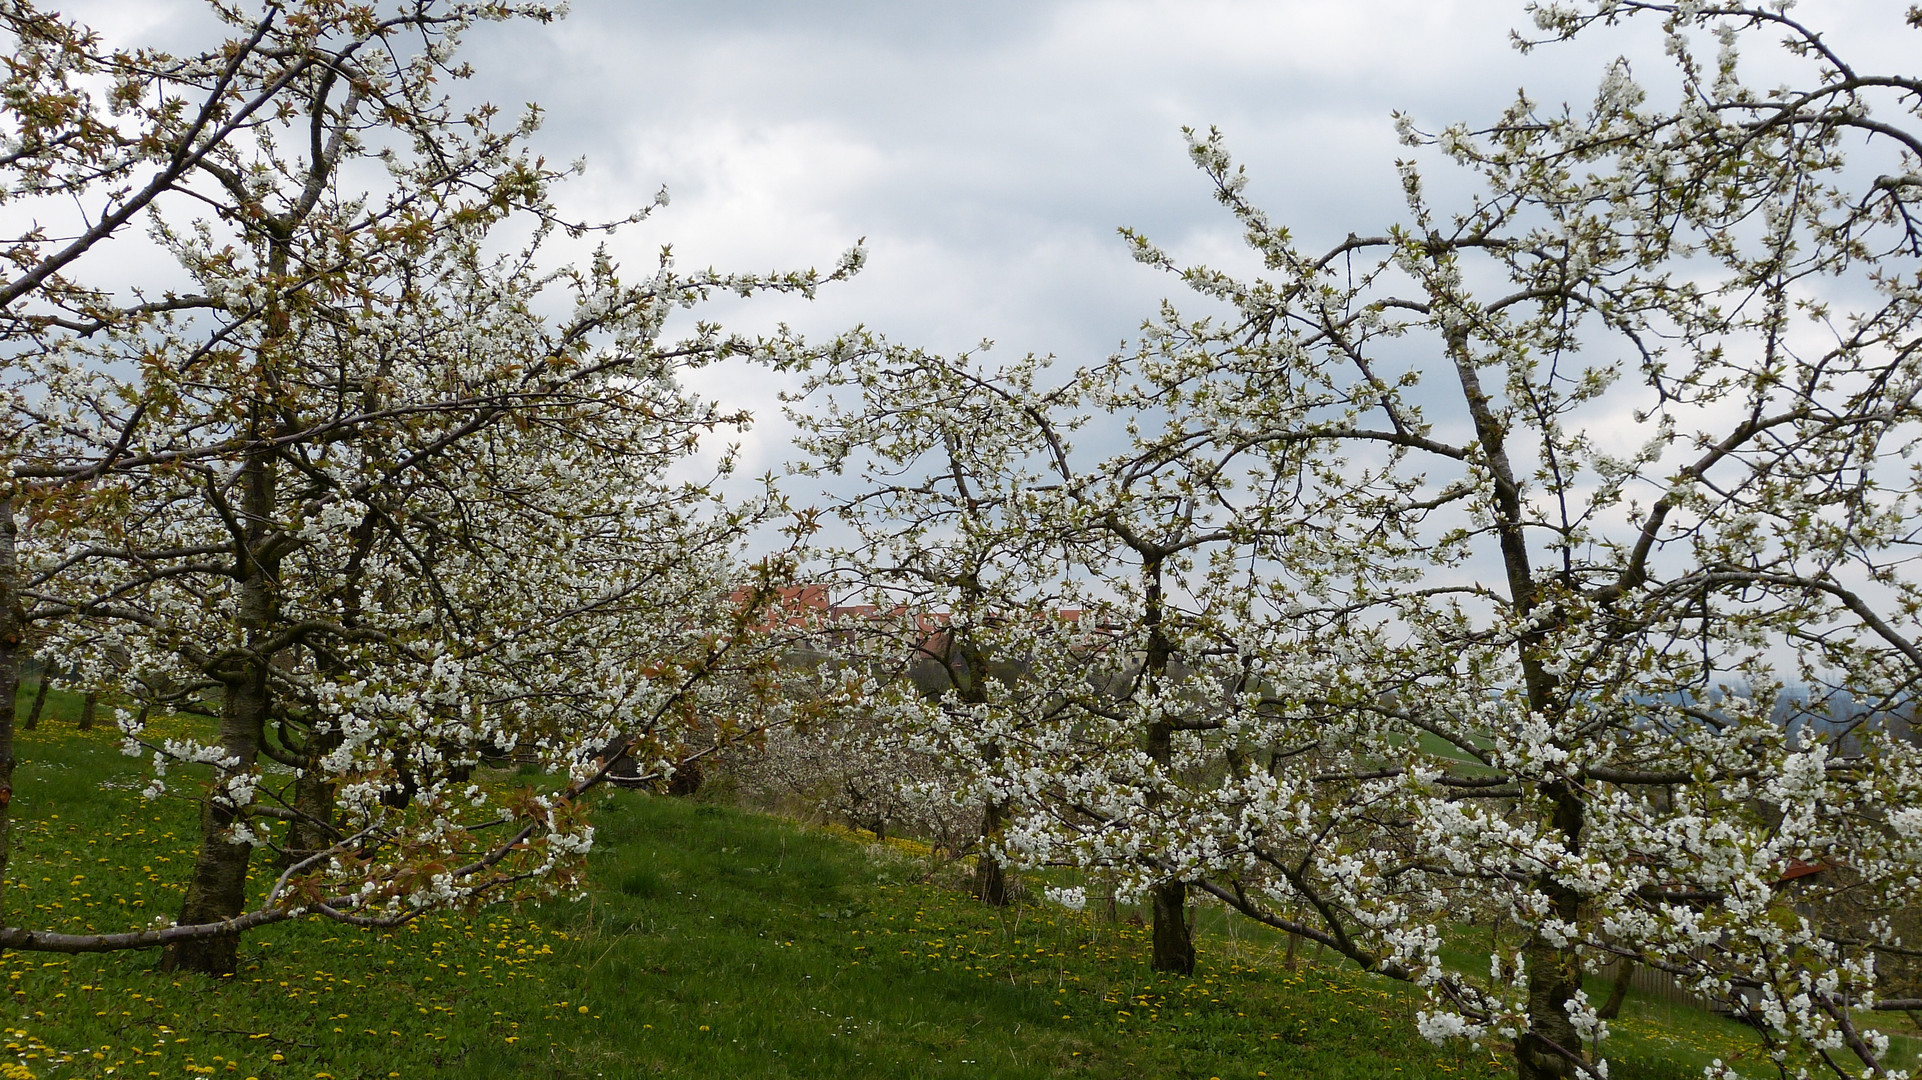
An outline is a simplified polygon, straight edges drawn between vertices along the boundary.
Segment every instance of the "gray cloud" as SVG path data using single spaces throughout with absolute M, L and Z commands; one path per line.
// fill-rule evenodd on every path
M 560 24 L 491 24 L 469 41 L 476 80 L 462 92 L 510 106 L 538 100 L 548 112 L 539 145 L 552 159 L 589 158 L 589 170 L 563 196 L 583 216 L 619 216 L 668 185 L 673 206 L 613 245 L 624 263 L 648 265 L 658 244 L 672 242 L 683 264 L 759 270 L 831 263 L 851 242 L 866 236 L 872 260 L 860 278 L 809 303 L 767 298 L 719 306 L 728 324 L 754 331 L 785 321 L 817 334 L 864 322 L 904 341 L 952 351 L 992 337 L 1006 350 L 1052 352 L 1071 362 L 1110 352 L 1175 284 L 1130 262 L 1114 228 L 1135 225 L 1181 256 L 1246 266 L 1235 231 L 1183 154 L 1180 126 L 1219 124 L 1251 171 L 1253 195 L 1310 244 L 1377 227 L 1400 209 L 1390 111 L 1407 109 L 1426 127 L 1491 117 L 1525 84 L 1538 100 L 1586 99 L 1609 57 L 1628 52 L 1646 77 L 1663 68 L 1651 25 L 1520 56 L 1508 45 L 1508 30 L 1527 21 L 1520 3 L 1479 0 L 984 0 L 965 4 L 894 0 L 581 0 Z M 1797 9 L 1851 51 L 1901 69 L 1911 36 L 1887 34 L 1888 4 L 1834 0 Z M 198 5 L 181 0 L 88 0 L 80 12 L 114 35 L 183 39 L 205 21 Z M 773 381 L 728 378 L 707 388 L 771 417 Z M 779 464 L 779 424 L 766 425 L 751 450 L 752 469 Z M 1437 168 L 1434 187 L 1463 183 Z
M 1256 196 L 1310 240 L 1377 226 L 1400 207 L 1390 111 L 1406 108 L 1432 124 L 1496 111 L 1522 82 L 1553 83 L 1553 94 L 1583 93 L 1599 73 L 1601 55 L 1582 65 L 1530 63 L 1507 46 L 1520 6 L 1399 0 L 1340 5 L 1308 0 L 1060 0 L 1038 3 L 583 3 L 557 27 L 501 27 L 475 37 L 481 92 L 504 103 L 538 99 L 550 112 L 542 143 L 555 158 L 590 157 L 589 173 L 568 195 L 582 211 L 612 215 L 668 185 L 674 205 L 619 245 L 628 262 L 668 239 L 688 263 L 746 269 L 826 264 L 855 239 L 866 236 L 872 260 L 860 278 L 808 305 L 779 301 L 729 305 L 728 322 L 754 330 L 783 320 L 820 334 L 862 321 L 904 341 L 952 351 L 991 337 L 1007 350 L 1053 352 L 1071 362 L 1105 354 L 1131 333 L 1174 284 L 1130 261 L 1114 229 L 1135 225 L 1183 256 L 1239 261 L 1237 234 L 1185 157 L 1180 127 L 1221 125 L 1252 171 Z M 707 387 L 772 417 L 772 383 L 717 380 Z M 749 445 L 751 470 L 779 464 L 782 427 L 767 423 Z

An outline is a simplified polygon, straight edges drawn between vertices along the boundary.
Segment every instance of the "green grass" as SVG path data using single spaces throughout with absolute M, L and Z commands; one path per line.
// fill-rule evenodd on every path
M 0 979 L 15 1008 L 0 1017 L 0 1047 L 42 1077 L 533 1077 L 1223 1077 L 1498 1077 L 1512 1072 L 1497 1048 L 1433 1047 L 1414 1036 L 1410 990 L 1328 964 L 1283 967 L 1280 938 L 1205 911 L 1201 970 L 1191 979 L 1149 973 L 1144 928 L 1046 908 L 983 909 L 913 852 L 732 809 L 623 791 L 597 796 L 599 838 L 588 896 L 524 909 L 428 917 L 398 932 L 371 934 L 316 921 L 272 927 L 244 939 L 241 972 L 222 981 L 157 973 L 152 953 L 68 957 L 0 952 Z M 118 929 L 176 910 L 191 859 L 193 804 L 183 796 L 143 801 L 144 766 L 113 751 L 114 732 L 74 733 L 77 700 L 55 695 L 41 731 L 23 734 L 9 906 L 48 927 Z M 1609 1046 L 1615 1077 L 1696 1077 L 1710 1056 L 1731 1057 L 1747 1040 L 1741 1028 L 1694 1012 L 1688 1016 L 1626 1018 Z

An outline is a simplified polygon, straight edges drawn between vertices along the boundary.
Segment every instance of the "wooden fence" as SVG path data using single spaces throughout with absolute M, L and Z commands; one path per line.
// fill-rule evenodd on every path
M 1724 1003 L 1706 998 L 1679 985 L 1675 977 L 1666 972 L 1638 964 L 1630 975 L 1630 990 L 1633 997 L 1649 1002 L 1677 1006 L 1706 1009 L 1726 1013 L 1727 1009 Z M 1611 985 L 1618 969 L 1614 964 L 1602 973 Z

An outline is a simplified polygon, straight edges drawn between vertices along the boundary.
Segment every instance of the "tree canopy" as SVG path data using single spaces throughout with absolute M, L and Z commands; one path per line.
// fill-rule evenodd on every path
M 0 576 L 10 626 L 0 646 L 0 796 L 10 790 L 12 692 L 29 651 L 119 699 L 127 752 L 152 755 L 158 796 L 175 764 L 211 765 L 198 863 L 177 921 L 86 937 L 8 926 L 7 947 L 88 950 L 165 945 L 168 966 L 231 971 L 239 930 L 311 912 L 361 925 L 404 921 L 439 906 L 567 887 L 592 836 L 577 798 L 623 760 L 656 777 L 743 730 L 780 722 L 784 705 L 765 702 L 774 643 L 758 611 L 787 564 L 778 554 L 750 567 L 741 543 L 783 508 L 773 492 L 730 502 L 707 480 L 670 477 L 704 439 L 747 420 L 682 388 L 678 375 L 749 347 L 709 322 L 672 331 L 669 315 L 723 292 L 803 291 L 856 269 L 858 251 L 832 271 L 759 276 L 676 270 L 670 257 L 631 280 L 601 251 L 579 266 L 553 259 L 550 240 L 639 224 L 569 222 L 549 197 L 559 173 L 525 148 L 539 114 L 503 123 L 491 106 L 456 107 L 446 87 L 468 73 L 455 59 L 462 35 L 480 19 L 551 19 L 547 5 L 406 3 L 383 8 L 317 3 L 213 7 L 233 35 L 193 57 L 102 45 L 99 34 L 24 3 L 0 9 L 14 48 L 4 198 L 78 201 L 88 224 L 77 236 L 24 232 L 9 247 L 17 275 L 6 283 L 6 482 Z M 166 289 L 115 283 L 101 253 L 138 217 L 185 282 Z M 547 795 L 470 783 L 477 761 L 518 753 L 563 772 L 568 785 Z M 210 741 L 148 739 L 144 721 L 155 711 L 217 717 Z M 248 897 L 247 868 L 256 847 L 276 855 L 278 879 L 264 899 Z
M 927 565 L 964 567 L 1003 615 L 1033 609 L 1041 581 L 1092 613 L 1080 634 L 1011 644 L 1025 664 L 986 705 L 933 705 L 903 721 L 965 776 L 957 800 L 992 792 L 1013 818 L 997 850 L 1014 864 L 1100 867 L 1157 903 L 1156 966 L 1179 969 L 1186 888 L 1425 989 L 1424 1036 L 1512 1039 L 1521 1076 L 1606 1075 L 1606 1023 L 1581 988 L 1582 974 L 1625 962 L 1660 970 L 1755 1022 L 1784 1073 L 1882 1074 L 1887 1045 L 1871 1014 L 1919 1006 L 1878 990 L 1878 973 L 1915 954 L 1899 930 L 1922 869 L 1922 750 L 1901 735 L 1922 675 L 1913 556 L 1918 434 L 1922 80 L 1857 70 L 1783 6 L 1613 3 L 1535 6 L 1538 48 L 1580 35 L 1653 29 L 1672 61 L 1673 100 L 1663 105 L 1617 60 L 1586 108 L 1548 107 L 1522 96 L 1486 126 L 1399 127 L 1412 151 L 1474 175 L 1475 194 L 1438 205 L 1414 160 L 1399 163 L 1406 214 L 1314 250 L 1253 201 L 1218 132 L 1191 132 L 1191 154 L 1263 268 L 1253 277 L 1182 263 L 1131 231 L 1135 255 L 1191 289 L 1196 315 L 1169 303 L 1130 351 L 1058 374 L 1032 358 L 998 367 L 850 339 L 816 384 L 847 399 L 832 460 L 876 478 L 849 512 L 939 501 L 947 523 L 875 514 L 906 560 L 891 573 L 928 580 Z M 1440 950 L 1466 919 L 1496 927 L 1486 974 L 1451 969 Z M 1779 46 L 1800 77 L 1769 89 L 1743 81 L 1743 48 Z M 902 430 L 921 433 L 912 461 L 901 456 Z

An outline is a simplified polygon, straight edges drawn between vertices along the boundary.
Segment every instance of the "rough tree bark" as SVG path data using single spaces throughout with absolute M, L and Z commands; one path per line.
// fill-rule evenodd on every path
M 1187 917 L 1188 884 L 1183 881 L 1169 881 L 1153 887 L 1151 891 L 1152 924 L 1151 939 L 1151 970 L 1192 975 L 1196 962 L 1196 953 L 1192 937 L 1192 928 Z M 1150 727 L 1148 737 L 1148 756 L 1158 764 L 1166 766 L 1172 755 L 1172 727 L 1165 722 L 1157 722 Z M 1158 801 L 1158 797 L 1151 796 L 1150 802 Z
M 983 850 L 976 861 L 972 892 L 981 902 L 998 907 L 1007 906 L 1011 901 L 1009 876 L 1001 862 L 987 853 L 986 848 L 1003 834 L 1008 818 L 1005 803 L 991 800 L 984 809 L 980 833 Z
M 0 498 L 0 926 L 5 924 L 5 884 L 10 854 L 10 805 L 15 767 L 14 729 L 20 670 L 20 653 L 25 640 L 25 612 L 18 593 L 17 535 L 12 497 Z
M 1516 1042 L 1518 1080 L 1562 1080 L 1575 1074 L 1576 1066 L 1569 1056 L 1583 1054 L 1582 1038 L 1566 1008 L 1580 990 L 1582 974 L 1577 950 L 1553 943 L 1537 933 L 1526 947 L 1530 1031 Z M 1557 785 L 1562 790 L 1550 792 L 1555 804 L 1554 821 L 1566 837 L 1569 850 L 1579 850 L 1585 807 L 1580 797 L 1565 786 Z M 1537 886 L 1550 898 L 1558 918 L 1572 924 L 1578 920 L 1581 897 L 1577 891 L 1545 877 Z
M 245 911 L 247 872 L 253 846 L 234 837 L 233 827 L 243 823 L 244 813 L 225 797 L 228 781 L 255 769 L 269 709 L 268 674 L 270 659 L 252 648 L 271 628 L 278 614 L 278 538 L 268 534 L 274 498 L 275 469 L 270 449 L 251 450 L 243 468 L 244 522 L 237 548 L 240 589 L 239 621 L 248 647 L 213 673 L 226 684 L 226 699 L 219 727 L 220 742 L 228 758 L 202 802 L 201 845 L 178 922 L 183 925 L 212 923 L 235 918 Z M 237 933 L 175 942 L 163 952 L 161 968 L 224 975 L 237 969 Z
M 1634 961 L 1625 957 L 1618 960 L 1609 997 L 1596 1011 L 1597 1017 L 1603 1020 L 1612 1020 L 1618 1018 L 1626 997 L 1630 989 L 1635 968 Z
M 1151 892 L 1153 917 L 1151 955 L 1151 969 L 1189 975 L 1195 970 L 1196 955 L 1187 913 L 1188 884 L 1182 880 L 1157 885 Z M 1156 552 L 1144 561 L 1143 576 L 1146 605 L 1143 618 L 1149 630 L 1142 677 L 1151 688 L 1166 679 L 1173 648 L 1162 630 L 1162 555 Z M 1160 770 L 1169 767 L 1173 757 L 1173 724 L 1163 716 L 1149 725 L 1146 742 L 1146 754 Z M 1147 801 L 1151 808 L 1166 798 L 1160 792 L 1150 792 Z
M 335 827 L 336 787 L 326 771 L 319 767 L 319 759 L 339 745 L 340 736 L 335 733 L 330 737 L 312 733 L 300 756 L 305 761 L 293 783 L 292 809 L 296 816 L 288 823 L 282 858 L 283 865 L 293 865 L 331 846 L 340 839 L 339 830 Z
M 49 662 L 43 666 L 29 714 L 23 726 L 25 730 L 37 730 L 54 676 L 52 666 Z
M 1521 490 L 1506 445 L 1506 428 L 1494 412 L 1466 338 L 1466 329 L 1452 332 L 1447 345 L 1492 485 L 1492 503 L 1512 608 L 1518 623 L 1528 628 L 1516 641 L 1531 712 L 1550 718 L 1559 713 L 1558 680 L 1543 664 L 1554 617 L 1540 618 L 1541 587 L 1536 581 L 1524 531 L 1525 514 Z M 1580 1036 L 1567 1010 L 1581 988 L 1580 956 L 1572 946 L 1554 943 L 1536 932 L 1525 946 L 1529 1031 L 1515 1041 L 1518 1080 L 1558 1080 L 1573 1075 L 1584 1052 Z M 1551 822 L 1571 856 L 1580 853 L 1586 806 L 1582 792 L 1573 784 L 1555 781 L 1538 785 L 1553 807 Z M 1546 872 L 1536 880 L 1536 888 L 1549 899 L 1557 918 L 1574 925 L 1580 914 L 1581 895 Z
M 1010 818 L 1006 801 L 990 799 L 984 806 L 978 841 L 981 854 L 977 856 L 971 889 L 974 896 L 989 906 L 1005 907 L 1012 901 L 1012 884 L 1006 867 L 987 852 L 1002 836 Z M 989 676 L 987 657 L 961 633 L 955 643 L 961 664 L 946 663 L 950 681 L 956 686 L 959 698 L 972 705 L 985 705 L 989 699 L 986 681 Z M 999 745 L 990 745 L 984 755 L 990 763 L 1000 758 Z
M 1188 883 L 1181 881 L 1174 881 L 1155 886 L 1151 892 L 1153 912 L 1152 935 L 1152 970 L 1192 975 L 1196 965 L 1196 953 L 1193 941 L 1192 927 L 1187 918 Z

